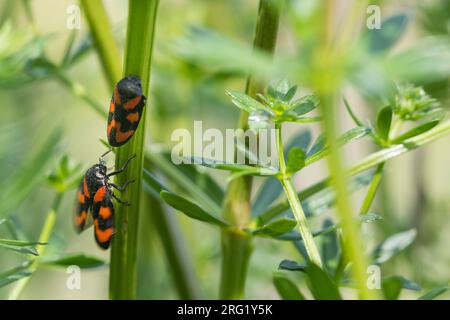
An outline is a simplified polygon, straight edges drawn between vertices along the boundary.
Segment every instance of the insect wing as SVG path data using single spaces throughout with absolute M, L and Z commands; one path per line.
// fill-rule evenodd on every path
M 104 187 L 99 188 L 94 197 L 93 210 L 94 235 L 97 243 L 102 249 L 108 249 L 114 232 L 114 208 L 112 200 L 112 195 L 110 190 L 106 186 L 102 186 Z
M 139 78 L 135 76 L 129 76 L 120 80 L 114 89 L 114 92 L 110 104 L 108 118 L 107 135 L 110 146 L 118 147 L 126 143 L 134 134 L 140 122 L 145 104 L 146 98 L 142 94 L 141 82 Z
M 75 211 L 73 219 L 75 228 L 78 233 L 82 232 L 84 230 L 92 225 L 92 219 L 91 215 L 92 205 L 92 201 L 89 195 L 87 187 L 86 177 L 84 177 L 79 186 L 77 190 L 76 196 Z

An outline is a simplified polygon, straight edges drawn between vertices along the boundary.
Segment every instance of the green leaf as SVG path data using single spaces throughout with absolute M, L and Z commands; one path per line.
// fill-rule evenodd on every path
M 299 147 L 306 153 L 311 143 L 312 136 L 310 130 L 300 130 L 299 132 L 290 138 L 285 148 L 284 149 L 284 153 L 287 154 L 291 148 L 295 147 Z
M 306 267 L 305 265 L 301 265 L 294 261 L 285 259 L 286 260 L 282 260 L 279 265 L 278 268 L 282 270 L 295 271 L 299 271 L 304 272 L 306 271 Z
M 143 173 L 143 175 L 144 187 L 155 196 L 159 196 L 160 192 L 168 189 L 164 187 L 162 183 L 160 183 L 157 179 L 151 172 L 144 168 Z
M 213 212 L 218 216 L 221 212 L 220 204 L 221 205 L 223 198 L 223 190 L 209 175 L 204 169 L 192 164 L 184 164 L 176 165 L 170 161 L 170 153 L 156 150 L 146 151 L 144 166 L 150 171 L 155 166 L 175 187 L 175 191 L 183 194 L 187 194 L 191 196 L 195 202 L 200 203 L 202 207 Z
M 296 285 L 289 279 L 282 274 L 278 272 L 274 272 L 273 277 L 273 282 L 275 286 L 278 293 L 283 300 L 306 300 L 305 298 Z
M 431 129 L 437 125 L 440 121 L 441 120 L 432 120 L 416 127 L 398 136 L 394 139 L 393 138 L 392 143 L 397 144 L 402 142 L 405 140 L 413 137 L 423 133 Z
M 249 113 L 253 112 L 262 112 L 267 113 L 271 115 L 273 115 L 273 111 L 269 108 L 262 104 L 256 100 L 245 94 L 237 91 L 227 91 L 226 93 L 231 97 L 232 101 L 233 105 L 234 104 L 241 109 Z
M 390 300 L 397 300 L 400 294 L 402 287 L 402 280 L 396 277 L 394 277 L 384 278 L 381 285 L 385 299 Z
M 4 182 L 5 187 L 0 194 L 0 217 L 11 210 L 16 209 L 19 205 L 42 179 L 48 166 L 54 158 L 54 154 L 57 149 L 59 140 L 62 135 L 60 130 L 55 130 L 47 137 L 33 156 L 32 158 L 26 159 L 24 166 L 20 167 L 20 170 L 14 173 L 10 180 Z
M 0 273 L 0 288 L 10 284 L 25 277 L 32 275 L 32 271 L 28 269 L 30 262 L 28 261 L 20 265 L 2 273 Z
M 408 21 L 408 15 L 404 14 L 398 14 L 390 17 L 383 21 L 382 21 L 380 29 L 374 29 L 368 30 L 366 34 L 368 39 L 368 43 L 370 52 L 375 53 L 379 53 L 387 50 L 393 46 L 400 38 L 404 32 L 406 28 Z
M 308 285 L 312 294 L 316 300 L 340 300 L 342 299 L 337 286 L 336 285 L 326 272 L 317 266 L 311 263 L 309 263 L 306 268 L 306 273 L 308 277 Z
M 359 139 L 365 136 L 370 133 L 370 129 L 366 127 L 356 127 L 347 131 L 341 136 L 338 138 L 338 142 L 343 145 L 355 140 Z
M 422 296 L 417 299 L 419 300 L 432 300 L 445 292 L 450 289 L 450 286 L 448 285 L 444 285 L 442 286 L 441 286 L 434 288 Z
M 20 247 L 27 246 L 45 245 L 48 243 L 36 242 L 24 241 L 18 240 L 4 239 L 0 239 L 0 245 L 5 245 L 16 246 Z
M 194 219 L 214 224 L 221 226 L 227 226 L 228 224 L 220 218 L 214 216 L 210 214 L 189 200 L 178 195 L 176 195 L 167 191 L 163 190 L 160 194 L 163 200 L 168 204 L 174 208 L 184 213 L 188 216 Z
M 86 255 L 83 253 L 77 253 L 73 254 L 67 254 L 60 256 L 52 258 L 45 258 L 40 262 L 46 265 L 66 267 L 73 265 L 75 265 L 82 269 L 86 269 L 99 267 L 105 265 L 105 261 L 94 256 Z
M 293 229 L 297 224 L 298 223 L 294 220 L 289 218 L 284 217 L 277 220 L 272 221 L 265 225 L 259 228 L 252 230 L 252 233 L 260 236 L 275 237 L 279 236 Z
M 33 242 L 16 240 L 4 239 L 0 239 L 0 247 L 9 250 L 14 251 L 20 253 L 36 255 L 36 256 L 39 255 L 35 247 L 37 245 L 44 245 L 47 243 Z
M 267 93 L 272 100 L 277 100 L 285 103 L 289 103 L 290 101 L 294 96 L 297 91 L 297 87 L 296 85 L 292 86 L 289 86 L 289 83 L 285 80 L 281 80 L 277 85 L 275 89 L 274 87 L 269 85 L 267 89 Z
M 302 116 L 310 112 L 319 106 L 319 101 L 316 96 L 312 95 L 308 95 L 301 98 L 293 103 L 291 107 L 282 113 L 281 118 L 285 121 L 293 121 L 297 119 L 302 119 Z
M 202 158 L 200 159 L 196 157 L 192 157 L 188 159 L 191 163 L 195 163 L 207 167 L 221 170 L 225 170 L 233 172 L 245 172 L 245 174 L 250 174 L 262 176 L 270 176 L 278 174 L 278 170 L 274 168 L 270 167 L 256 166 L 252 166 L 243 164 L 233 163 L 227 163 L 220 161 L 209 159 Z
M 279 180 L 274 177 L 266 177 L 265 181 L 258 191 L 257 195 L 256 195 L 252 210 L 252 216 L 257 217 L 269 206 L 278 198 L 282 191 L 282 186 Z
M 338 138 L 338 142 L 341 146 L 346 144 L 350 142 L 361 138 L 365 136 L 371 132 L 370 128 L 362 127 L 356 127 L 346 131 L 343 135 Z M 327 155 L 329 151 L 325 143 L 325 138 L 322 138 L 323 140 L 317 142 L 318 146 L 312 146 L 317 148 L 317 150 L 311 150 L 308 154 L 308 158 L 304 161 L 306 166 L 311 164 L 321 159 Z M 317 139 L 321 139 L 322 136 Z
M 313 145 L 307 154 L 307 158 L 308 158 L 317 153 L 325 148 L 326 144 L 326 138 L 324 134 L 320 134 L 316 139 Z
M 334 270 L 337 260 L 339 256 L 339 252 L 340 252 L 338 240 L 335 226 L 332 220 L 327 219 L 323 222 L 322 229 L 325 230 L 332 228 L 330 232 L 325 233 L 321 238 L 321 251 L 322 259 L 324 264 L 327 268 L 327 270 Z
M 354 121 L 357 126 L 364 127 L 364 125 L 362 121 L 358 118 L 351 108 L 347 100 L 344 97 L 344 103 L 347 110 L 353 121 Z
M 380 137 L 381 138 L 386 141 L 388 138 L 391 125 L 392 117 L 392 110 L 390 106 L 386 106 L 379 111 L 377 115 L 377 132 Z
M 359 215 L 358 217 L 361 222 L 366 223 L 374 222 L 376 221 L 383 220 L 382 216 L 379 215 L 375 213 L 370 212 L 368 213 L 363 215 Z
M 410 229 L 410 230 L 398 233 L 391 236 L 384 241 L 375 249 L 373 253 L 374 261 L 377 264 L 382 264 L 384 263 L 405 249 L 412 244 L 416 237 L 417 233 L 415 229 Z
M 298 171 L 305 166 L 305 152 L 299 147 L 293 147 L 293 148 L 289 150 L 288 156 L 288 160 L 286 168 L 286 172 L 289 176 L 290 175 Z

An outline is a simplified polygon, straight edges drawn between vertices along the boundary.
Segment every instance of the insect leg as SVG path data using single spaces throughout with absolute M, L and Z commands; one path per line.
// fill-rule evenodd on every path
M 136 157 L 136 155 L 134 155 L 127 159 L 127 160 L 123 166 L 123 167 L 115 171 L 108 174 L 107 173 L 107 177 L 109 177 L 120 173 L 124 171 L 129 164 L 130 161 Z
M 130 203 L 122 200 L 120 199 L 116 196 L 114 195 L 116 194 L 112 194 L 112 197 L 118 201 L 116 202 L 118 202 L 125 205 L 130 206 Z
M 116 190 L 120 191 L 124 191 L 128 185 L 135 182 L 135 180 L 129 180 L 131 181 L 127 181 L 123 186 L 117 186 L 117 185 L 113 183 L 109 183 L 110 186 L 115 188 Z

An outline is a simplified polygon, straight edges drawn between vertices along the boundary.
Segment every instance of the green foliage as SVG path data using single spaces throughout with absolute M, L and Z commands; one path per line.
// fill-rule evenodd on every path
M 87 269 L 99 267 L 105 265 L 104 261 L 96 257 L 87 255 L 83 253 L 77 253 L 73 254 L 71 253 L 69 254 L 65 254 L 51 258 L 47 257 L 40 262 L 44 265 L 50 266 L 65 267 L 69 267 L 67 266 L 75 265 L 83 269 Z
M 163 200 L 168 204 L 178 210 L 184 213 L 188 216 L 194 219 L 214 224 L 221 226 L 228 226 L 227 222 L 226 222 L 221 219 L 210 214 L 197 205 L 187 199 L 175 194 L 171 193 L 167 191 L 163 190 L 160 194 Z
M 436 99 L 432 98 L 425 92 L 423 88 L 419 87 L 415 87 L 409 84 L 398 87 L 398 92 L 395 98 L 395 102 L 393 108 L 394 113 L 404 120 L 418 120 L 431 115 L 436 115 L 437 113 L 441 113 L 442 109 L 439 108 L 439 104 Z
M 273 274 L 273 282 L 276 288 L 278 293 L 283 300 L 305 300 L 305 298 L 293 281 L 287 278 L 287 277 L 280 273 L 277 272 Z

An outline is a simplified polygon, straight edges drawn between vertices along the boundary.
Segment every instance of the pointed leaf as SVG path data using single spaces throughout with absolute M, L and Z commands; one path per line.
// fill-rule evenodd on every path
M 378 264 L 382 264 L 390 259 L 394 256 L 402 251 L 412 244 L 416 237 L 417 233 L 415 229 L 410 229 L 410 230 L 395 234 L 389 237 L 376 248 L 373 253 L 374 258 L 374 262 Z
M 308 277 L 309 281 L 308 282 L 311 292 L 315 299 L 320 300 L 340 300 L 342 299 L 337 286 L 332 280 L 327 273 L 317 266 L 312 263 L 309 263 L 306 269 L 306 273 Z
M 353 121 L 354 121 L 356 125 L 362 127 L 364 126 L 363 122 L 359 119 L 351 108 L 347 100 L 344 97 L 344 103 L 347 110 Z
M 419 300 L 432 300 L 445 292 L 450 289 L 450 286 L 448 285 L 443 285 L 445 286 L 441 286 L 434 288 L 428 292 L 424 295 L 419 298 Z
M 366 34 L 368 39 L 369 50 L 373 53 L 379 53 L 387 50 L 393 46 L 400 38 L 404 32 L 406 28 L 408 21 L 408 15 L 404 14 L 398 14 L 390 17 L 383 21 L 379 29 L 374 29 L 368 30 Z
M 303 150 L 299 147 L 293 147 L 293 148 L 289 150 L 288 158 L 288 162 L 286 168 L 286 173 L 289 175 L 294 173 L 300 170 L 300 169 L 304 167 L 305 163 L 305 154 Z
M 293 229 L 297 224 L 295 220 L 283 217 L 277 220 L 272 221 L 269 223 L 259 228 L 252 230 L 252 233 L 260 236 L 275 237 L 279 236 Z
M 283 300 L 305 300 L 305 298 L 296 285 L 289 279 L 280 273 L 279 272 L 275 272 L 273 276 L 273 282 L 276 288 L 278 293 Z
M 160 194 L 163 200 L 168 204 L 174 208 L 184 213 L 188 216 L 194 219 L 214 224 L 221 226 L 227 226 L 228 224 L 220 218 L 214 216 L 210 214 L 189 200 L 178 195 L 163 190 Z
M 294 261 L 290 260 L 285 260 L 281 261 L 278 267 L 278 268 L 282 270 L 295 271 L 299 271 L 304 272 L 306 271 L 306 267 L 305 265 L 301 265 Z
M 253 111 L 258 112 L 262 112 L 270 114 L 274 114 L 272 110 L 256 100 L 245 94 L 237 91 L 227 91 L 227 94 L 231 97 L 232 101 L 233 105 L 234 104 L 241 109 L 249 113 Z
M 399 136 L 392 140 L 392 143 L 396 144 L 400 143 L 405 140 L 411 138 L 427 131 L 431 129 L 437 125 L 440 121 L 441 120 L 434 120 L 425 123 L 414 128 L 400 135 Z
M 41 262 L 46 265 L 66 267 L 73 265 L 75 265 L 83 269 L 94 268 L 102 266 L 106 264 L 103 260 L 93 256 L 86 255 L 82 253 L 77 253 L 73 254 L 67 254 L 60 256 L 52 258 L 44 258 Z
M 377 115 L 377 132 L 378 134 L 383 140 L 387 140 L 388 138 L 389 133 L 391 125 L 392 117 L 392 110 L 390 106 L 386 106 L 379 111 Z

